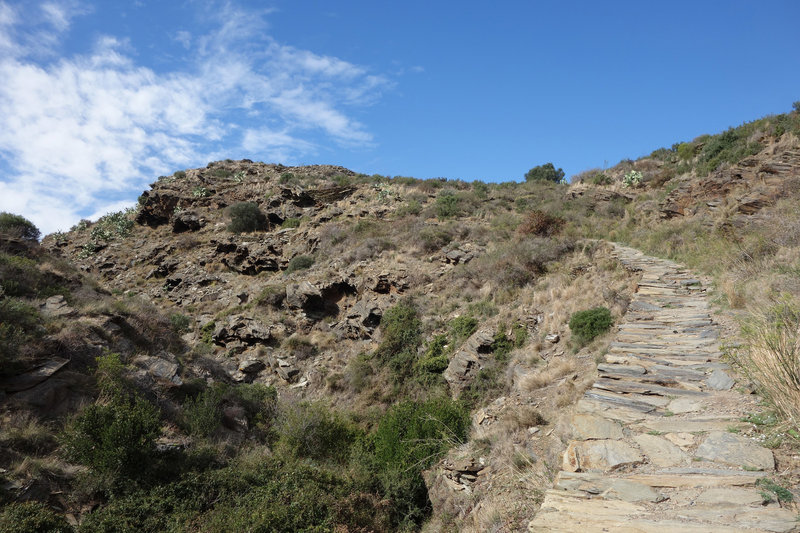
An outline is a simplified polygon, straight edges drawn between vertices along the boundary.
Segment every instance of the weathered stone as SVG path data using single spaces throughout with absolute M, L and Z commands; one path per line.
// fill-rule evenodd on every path
M 48 298 L 42 306 L 41 309 L 44 315 L 52 317 L 68 317 L 76 315 L 77 311 L 68 305 L 63 295 L 55 295 Z
M 709 387 L 715 390 L 724 390 L 722 391 L 730 390 L 734 386 L 735 382 L 727 373 L 722 370 L 718 369 L 713 371 L 711 375 L 707 378 L 707 383 Z
M 176 385 L 182 385 L 183 382 L 178 374 L 179 368 L 179 364 L 160 357 L 155 357 L 142 355 L 135 358 L 133 362 L 146 370 L 149 375 L 156 379 L 170 382 Z
M 554 344 L 559 342 L 560 340 L 560 335 L 557 333 L 552 333 L 545 336 L 545 342 L 549 342 Z
M 450 361 L 447 369 L 443 372 L 443 376 L 453 389 L 457 393 L 471 381 L 479 371 L 483 369 L 492 359 L 488 356 L 491 354 L 494 341 L 494 331 L 487 329 L 482 329 L 473 334 L 456 353 Z
M 322 294 L 318 289 L 308 281 L 304 281 L 299 283 L 291 283 L 286 286 L 286 302 L 289 307 L 293 309 L 305 309 L 323 306 Z
M 702 459 L 746 468 L 770 471 L 774 470 L 775 464 L 773 455 L 771 451 L 759 445 L 750 438 L 729 432 L 718 431 L 710 433 L 700 445 L 695 453 L 696 456 Z
M 172 222 L 172 229 L 174 233 L 179 233 L 189 231 L 197 231 L 206 225 L 206 219 L 203 217 L 192 211 L 182 211 L 174 215 Z
M 682 449 L 686 450 L 694 445 L 695 441 L 695 436 L 690 433 L 682 432 L 672 433 L 667 433 L 663 436 L 665 438 Z
M 679 447 L 665 439 L 658 436 L 646 434 L 640 434 L 633 438 L 634 442 L 638 445 L 648 458 L 649 463 L 662 467 L 674 466 L 682 463 L 688 461 L 688 457 Z
M 564 454 L 562 468 L 567 471 L 573 472 L 580 471 L 610 471 L 643 462 L 644 458 L 641 453 L 624 441 L 618 440 L 592 440 L 588 441 L 575 441 L 571 442 Z
M 591 414 L 579 414 L 573 416 L 571 423 L 572 430 L 577 438 L 585 440 L 592 439 L 619 439 L 623 438 L 622 427 L 616 422 L 600 416 Z
M 69 363 L 68 359 L 58 358 L 54 358 L 23 374 L 0 379 L 0 388 L 8 393 L 21 391 L 30 389 L 41 383 L 49 378 Z
M 763 501 L 762 496 L 754 489 L 747 489 L 724 487 L 712 488 L 702 492 L 694 501 L 697 506 L 715 507 L 719 506 L 728 507 L 736 507 L 761 505 Z
M 264 369 L 266 365 L 261 361 L 257 359 L 245 359 L 239 363 L 238 369 L 242 372 L 248 374 L 257 373 Z
M 669 403 L 666 409 L 675 414 L 681 414 L 700 411 L 703 409 L 702 401 L 690 398 L 677 398 Z

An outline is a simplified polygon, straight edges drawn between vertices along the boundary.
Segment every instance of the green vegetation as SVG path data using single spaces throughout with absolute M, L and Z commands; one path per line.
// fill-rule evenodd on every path
M 419 523 L 431 509 L 425 484 L 421 474 L 423 470 L 429 467 L 451 447 L 464 442 L 470 424 L 469 413 L 462 405 L 447 398 L 434 398 L 424 402 L 402 402 L 393 407 L 381 420 L 374 434 L 374 450 L 379 479 L 384 492 L 393 502 L 393 512 L 396 522 L 410 525 Z
M 238 233 L 261 231 L 266 230 L 268 226 L 268 222 L 266 217 L 260 210 L 257 204 L 250 202 L 239 202 L 228 207 L 228 214 L 232 220 L 228 227 L 229 232 Z
M 418 312 L 412 301 L 405 301 L 398 304 L 386 311 L 382 317 L 380 325 L 383 335 L 382 341 L 376 352 L 376 356 L 382 363 L 387 364 L 401 381 L 410 375 L 414 363 L 417 357 L 417 350 L 422 342 L 421 322 L 418 316 Z
M 794 499 L 794 495 L 790 490 L 776 483 L 771 478 L 761 478 L 756 482 L 756 486 L 762 489 L 760 492 L 764 503 L 770 503 L 776 501 L 783 503 L 791 503 Z
M 281 225 L 282 228 L 296 228 L 300 226 L 301 222 L 302 221 L 298 218 L 286 218 Z
M 66 454 L 69 458 L 87 466 L 101 476 L 107 476 L 113 480 L 135 479 L 143 475 L 154 452 L 155 440 L 160 434 L 160 416 L 157 408 L 137 394 L 127 390 L 121 376 L 122 369 L 118 354 L 109 354 L 98 360 L 97 378 L 101 388 L 101 398 L 95 403 L 86 407 L 72 422 L 66 430 L 63 441 Z
M 0 234 L 5 234 L 14 237 L 33 242 L 38 241 L 40 234 L 39 229 L 31 222 L 24 217 L 6 212 L 0 212 Z
M 561 168 L 556 169 L 552 163 L 550 162 L 531 168 L 525 175 L 525 179 L 527 182 L 534 181 L 534 182 L 538 181 L 551 182 L 559 184 L 564 183 L 565 172 Z
M 118 211 L 106 215 L 102 217 L 92 226 L 91 237 L 92 241 L 96 242 L 101 241 L 109 241 L 118 238 L 124 238 L 128 236 L 133 229 L 134 223 L 130 217 L 130 213 L 126 211 Z
M 441 220 L 455 217 L 461 215 L 461 210 L 459 198 L 453 190 L 442 190 L 436 198 L 435 209 L 437 217 Z
M 569 327 L 572 332 L 573 338 L 579 346 L 586 345 L 598 336 L 608 331 L 613 323 L 613 319 L 608 308 L 604 307 L 597 307 L 591 309 L 577 312 L 572 315 L 569 321 Z
M 29 533 L 33 532 L 52 533 L 67 533 L 74 530 L 65 519 L 43 504 L 38 502 L 26 502 L 24 503 L 11 503 L 0 510 L 0 531 L 7 533 Z
M 300 255 L 291 259 L 288 264 L 287 268 L 285 272 L 288 274 L 297 271 L 301 270 L 305 270 L 309 268 L 313 265 L 315 261 L 313 257 L 306 255 Z

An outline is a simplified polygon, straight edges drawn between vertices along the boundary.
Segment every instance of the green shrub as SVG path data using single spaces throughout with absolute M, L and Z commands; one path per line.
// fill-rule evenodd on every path
M 453 338 L 453 344 L 458 345 L 472 335 L 478 329 L 478 320 L 469 315 L 463 315 L 453 319 L 450 323 L 450 332 Z
M 564 183 L 565 172 L 561 168 L 556 169 L 552 163 L 548 161 L 548 163 L 531 168 L 525 175 L 526 182 L 537 181 L 551 182 L 559 184 Z
M 305 270 L 309 268 L 313 265 L 315 261 L 313 257 L 306 255 L 300 255 L 291 259 L 288 264 L 286 271 L 287 274 L 297 271 L 301 270 Z
M 39 241 L 40 231 L 32 222 L 21 216 L 6 212 L 0 212 L 0 233 L 21 239 L 33 242 Z
M 157 408 L 141 397 L 122 394 L 114 394 L 110 401 L 100 401 L 85 408 L 68 427 L 64 437 L 64 444 L 67 455 L 71 459 L 88 466 L 98 474 L 108 475 L 113 479 L 121 477 L 134 479 L 140 477 L 153 456 L 155 449 L 155 440 L 160 434 L 159 412 Z
M 795 113 L 800 113 L 800 101 L 796 101 L 792 103 L 792 108 Z
M 398 216 L 419 215 L 422 211 L 422 206 L 420 202 L 412 199 L 407 201 L 405 205 L 398 208 L 396 212 Z
M 463 405 L 446 397 L 420 402 L 405 401 L 394 406 L 382 417 L 372 438 L 379 479 L 385 494 L 391 501 L 396 521 L 407 526 L 420 523 L 430 510 L 427 490 L 421 472 L 434 464 L 448 449 L 465 441 L 470 425 L 469 412 Z
M 281 346 L 288 351 L 292 355 L 298 359 L 301 360 L 311 357 L 317 353 L 317 348 L 308 338 L 298 334 L 294 334 L 286 339 Z
M 240 384 L 233 386 L 221 383 L 216 383 L 184 402 L 182 414 L 182 425 L 190 435 L 203 438 L 212 437 L 218 430 L 222 421 L 222 413 L 224 405 L 236 404 L 243 408 L 250 430 L 255 431 L 254 435 L 264 440 L 270 438 L 277 408 L 277 391 L 272 387 L 261 384 Z
M 190 329 L 191 321 L 190 317 L 181 313 L 172 313 L 169 317 L 170 322 L 174 331 L 179 334 L 187 333 Z
M 345 463 L 349 457 L 350 448 L 360 434 L 359 430 L 339 414 L 320 402 L 302 402 L 292 405 L 284 406 L 277 429 L 278 437 L 278 449 L 291 456 L 302 458 L 339 463 Z
M 112 240 L 117 237 L 122 238 L 129 236 L 134 226 L 134 221 L 128 217 L 129 213 L 125 211 L 118 211 L 106 215 L 100 218 L 94 225 L 90 235 L 93 242 Z
M 284 184 L 288 184 L 297 181 L 297 178 L 293 173 L 289 172 L 285 172 L 280 175 L 279 179 L 279 183 Z
M 684 161 L 688 161 L 694 158 L 695 154 L 695 145 L 692 143 L 680 143 L 677 147 L 677 153 L 679 158 Z
M 421 323 L 415 306 L 411 303 L 406 301 L 397 304 L 385 312 L 380 323 L 382 334 L 382 341 L 375 353 L 381 362 L 389 365 L 398 377 L 404 378 L 408 375 L 417 356 L 417 350 L 421 343 Z
M 3 508 L 0 512 L 0 531 L 7 533 L 66 533 L 74 531 L 65 519 L 53 511 L 47 506 L 38 502 L 26 502 L 24 503 L 12 503 Z
M 203 187 L 195 187 L 192 192 L 193 197 L 198 198 L 203 198 L 207 197 L 211 195 L 211 193 L 207 188 Z
M 221 421 L 221 403 L 226 391 L 224 385 L 215 385 L 207 388 L 193 398 L 187 399 L 183 405 L 183 414 L 182 418 L 184 427 L 189 434 L 196 437 L 207 438 L 212 436 L 219 428 Z
M 608 308 L 604 307 L 597 307 L 591 309 L 577 312 L 572 315 L 569 322 L 569 326 L 575 341 L 580 345 L 584 345 L 588 343 L 598 336 L 608 331 L 613 323 L 613 319 Z
M 286 218 L 281 225 L 282 228 L 296 228 L 300 226 L 301 222 L 302 221 L 298 218 Z
M 266 230 L 268 226 L 268 222 L 267 218 L 260 210 L 257 204 L 250 202 L 239 202 L 228 207 L 228 214 L 231 218 L 231 222 L 228 226 L 228 230 L 234 233 L 240 233 Z
M 30 338 L 39 330 L 42 319 L 38 309 L 19 299 L 0 296 L 0 376 L 13 373 L 18 370 L 17 365 L 12 363 L 13 357 L 17 354 L 19 347 L 28 343 Z
M 643 178 L 643 174 L 640 172 L 635 170 L 631 170 L 623 176 L 622 187 L 631 187 L 635 188 L 641 186 Z
M 592 184 L 600 186 L 601 185 L 609 185 L 613 183 L 612 178 L 603 172 L 599 172 L 592 177 L 591 182 Z
M 459 198 L 454 191 L 448 189 L 440 192 L 437 196 L 435 204 L 435 212 L 438 218 L 441 220 L 458 216 L 461 214 L 461 207 Z
M 449 229 L 438 226 L 429 226 L 422 229 L 419 234 L 419 238 L 418 242 L 422 250 L 429 253 L 434 252 L 439 250 L 451 242 L 453 238 L 453 234 Z
M 177 179 L 182 179 L 186 177 L 186 172 L 182 170 L 178 171 L 176 171 L 173 175 L 174 178 Z

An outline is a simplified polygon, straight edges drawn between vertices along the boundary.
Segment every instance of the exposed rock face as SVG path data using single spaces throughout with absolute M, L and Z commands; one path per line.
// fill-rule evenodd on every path
M 173 232 L 177 233 L 198 231 L 206 225 L 206 221 L 205 218 L 192 211 L 182 211 L 175 215 L 172 221 Z
M 221 262 L 230 269 L 241 274 L 254 275 L 266 271 L 277 271 L 281 268 L 282 254 L 280 243 L 274 242 L 265 242 L 238 244 L 231 241 L 216 244 L 216 252 L 220 257 Z
M 238 342 L 237 346 L 259 344 L 270 344 L 272 340 L 271 329 L 267 326 L 257 320 L 250 318 L 238 316 L 231 316 L 224 322 L 217 324 L 212 334 L 212 338 L 215 343 L 224 346 L 229 347 Z
M 162 189 L 160 190 L 152 190 L 144 192 L 140 201 L 140 208 L 136 218 L 136 222 L 143 225 L 147 225 L 151 227 L 156 227 L 169 222 L 180 200 L 180 192 L 168 189 Z
M 790 178 L 800 175 L 800 150 L 788 149 L 773 153 L 761 153 L 743 160 L 735 166 L 715 171 L 705 178 L 688 181 L 671 192 L 661 204 L 661 217 L 666 218 L 691 215 L 701 209 L 715 210 L 725 205 L 734 205 L 739 213 L 750 216 L 763 208 L 774 203 L 782 195 L 783 188 L 790 185 Z
M 443 376 L 456 394 L 470 383 L 477 373 L 492 361 L 491 356 L 494 340 L 494 331 L 490 329 L 481 329 L 473 334 L 455 354 L 444 372 Z

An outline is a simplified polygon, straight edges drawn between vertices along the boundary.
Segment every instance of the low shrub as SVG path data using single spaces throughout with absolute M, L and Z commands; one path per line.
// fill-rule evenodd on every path
M 439 226 L 427 226 L 420 231 L 419 236 L 418 243 L 422 251 L 427 253 L 431 253 L 439 250 L 448 244 L 453 240 L 453 233 L 447 228 Z
M 14 502 L 4 507 L 0 513 L 0 531 L 7 533 L 29 533 L 33 532 L 62 533 L 70 533 L 74 530 L 64 518 L 42 503 L 34 502 L 18 503 Z
M 569 321 L 569 326 L 575 341 L 580 345 L 584 345 L 589 343 L 595 338 L 609 330 L 613 323 L 613 319 L 608 308 L 604 307 L 597 307 L 590 309 L 577 312 L 572 315 Z
M 380 326 L 382 333 L 382 340 L 376 352 L 377 358 L 383 363 L 389 365 L 398 377 L 403 378 L 409 374 L 417 355 L 417 351 L 422 341 L 421 324 L 416 307 L 411 302 L 405 301 L 397 304 L 385 312 L 381 319 Z
M 461 214 L 461 207 L 459 198 L 453 190 L 447 189 L 441 191 L 437 196 L 434 207 L 436 215 L 440 220 L 456 217 Z
M 392 511 L 396 522 L 406 527 L 420 523 L 431 510 L 427 491 L 421 472 L 434 464 L 448 449 L 465 442 L 470 424 L 469 411 L 460 403 L 443 396 L 423 402 L 404 401 L 394 406 L 382 417 L 372 438 L 375 461 L 379 479 L 385 494 L 392 501 Z
M 452 320 L 449 326 L 450 332 L 453 338 L 453 344 L 458 345 L 472 335 L 478 329 L 478 320 L 469 315 L 462 315 Z
M 40 231 L 32 222 L 21 216 L 6 212 L 0 212 L 0 234 L 4 234 L 13 237 L 33 242 L 39 241 Z
M 169 315 L 169 319 L 173 329 L 176 333 L 181 334 L 188 332 L 190 329 L 191 321 L 190 317 L 181 313 L 173 313 Z
M 344 464 L 348 459 L 351 446 L 361 434 L 357 427 L 321 402 L 301 402 L 296 404 L 285 405 L 281 410 L 280 422 L 277 426 L 278 442 L 278 449 L 289 456 Z
M 535 210 L 528 213 L 517 228 L 517 232 L 522 235 L 550 236 L 559 232 L 565 223 L 562 218 L 553 216 L 539 210 Z
M 531 168 L 525 175 L 526 182 L 535 182 L 539 181 L 550 182 L 559 184 L 564 183 L 565 172 L 561 168 L 556 169 L 552 163 L 548 162 L 548 163 Z
M 239 202 L 228 207 L 228 214 L 231 218 L 231 222 L 228 226 L 228 231 L 235 233 L 262 231 L 267 229 L 268 225 L 267 217 L 261 212 L 257 204 L 250 202 Z
M 285 272 L 289 274 L 296 271 L 305 270 L 309 268 L 313 265 L 315 261 L 313 257 L 306 255 L 300 255 L 292 258 L 289 262 L 287 268 Z

